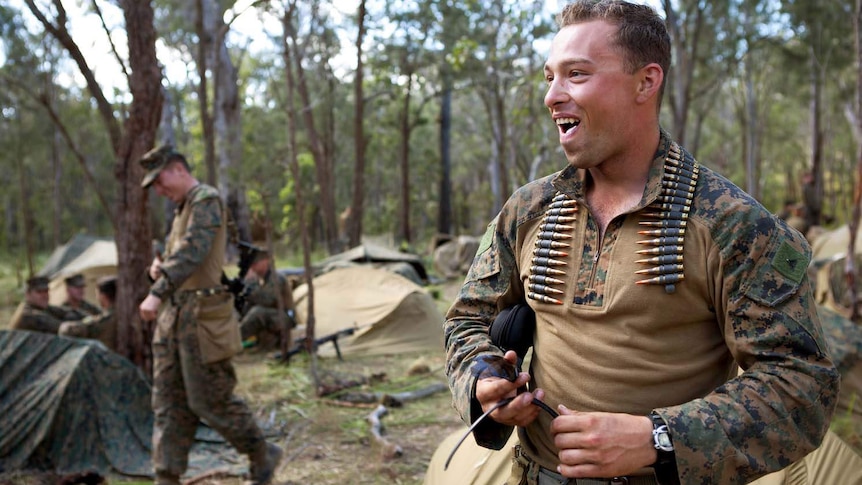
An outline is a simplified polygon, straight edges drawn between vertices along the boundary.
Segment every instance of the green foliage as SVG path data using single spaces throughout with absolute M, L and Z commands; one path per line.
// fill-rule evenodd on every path
M 312 112 L 322 148 L 332 164 L 337 214 L 352 204 L 353 178 L 365 176 L 365 229 L 371 236 L 393 233 L 401 222 L 403 120 L 407 111 L 410 219 L 414 241 L 429 239 L 436 231 L 440 189 L 440 95 L 445 78 L 452 80 L 452 202 L 457 233 L 479 234 L 497 210 L 499 201 L 531 178 L 558 171 L 565 163 L 543 104 L 544 87 L 540 75 L 555 12 L 546 11 L 542 2 L 426 0 L 369 4 L 364 62 L 366 173 L 354 174 L 354 95 L 352 81 L 356 55 L 345 47 L 356 41 L 355 13 L 337 11 L 326 1 L 298 2 L 293 20 L 312 106 L 288 103 L 284 48 L 281 29 L 282 4 L 245 10 L 227 33 L 227 48 L 238 69 L 242 120 L 242 156 L 225 172 L 246 194 L 257 217 L 268 207 L 274 227 L 293 253 L 298 249 L 299 234 L 295 187 L 303 187 L 307 222 L 315 244 L 321 244 L 320 192 L 304 113 Z M 676 4 L 681 25 L 701 25 L 694 62 L 691 99 L 687 121 L 688 147 L 705 164 L 745 186 L 744 146 L 747 123 L 754 123 L 758 139 L 756 191 L 767 208 L 777 210 L 786 199 L 800 199 L 799 174 L 808 168 L 812 144 L 810 102 L 812 73 L 822 76 L 825 208 L 840 224 L 850 213 L 856 144 L 843 112 L 855 96 L 850 3 L 832 2 L 817 6 L 803 1 L 684 0 Z M 0 5 L 0 149 L 0 162 L 9 176 L 2 183 L 5 221 L 0 227 L 0 253 L 18 253 L 24 242 L 24 213 L 33 217 L 32 241 L 43 251 L 80 230 L 108 236 L 111 224 L 94 195 L 96 187 L 114 205 L 116 160 L 88 91 L 68 74 L 74 71 L 62 50 L 38 29 L 27 9 Z M 198 42 L 193 21 L 195 5 L 174 0 L 154 2 L 167 90 L 173 102 L 175 142 L 196 166 L 196 176 L 205 179 L 196 59 Z M 92 184 L 36 99 L 49 90 L 54 106 L 84 156 L 96 182 Z M 287 167 L 291 149 L 287 112 L 295 113 L 297 152 L 303 171 L 298 182 Z M 494 195 L 489 166 L 495 153 L 503 154 L 507 185 Z M 671 78 L 662 119 L 666 128 L 676 130 L 671 112 L 675 87 Z M 241 30 L 239 20 L 255 18 L 258 31 Z M 755 103 L 756 120 L 744 109 L 749 99 Z M 227 21 L 239 12 L 224 12 L 229 4 L 217 3 Z M 122 87 L 114 89 L 115 100 L 129 96 Z M 752 89 L 746 91 L 746 64 L 756 68 L 748 71 Z

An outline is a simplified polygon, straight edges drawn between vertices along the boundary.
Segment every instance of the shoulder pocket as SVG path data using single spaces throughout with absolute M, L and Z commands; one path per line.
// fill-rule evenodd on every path
M 751 299 L 768 306 L 773 307 L 781 303 L 796 293 L 805 275 L 811 257 L 804 248 L 797 246 L 785 238 L 777 245 L 779 246 L 756 262 L 751 277 L 746 283 L 744 294 Z
M 497 219 L 495 218 L 488 226 L 481 240 L 472 264 L 467 276 L 467 281 L 475 281 L 485 279 L 499 273 L 500 269 L 499 253 L 497 249 L 497 237 L 496 233 Z

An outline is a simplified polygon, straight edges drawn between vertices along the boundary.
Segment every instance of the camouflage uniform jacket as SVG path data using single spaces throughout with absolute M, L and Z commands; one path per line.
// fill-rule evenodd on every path
M 49 305 L 47 308 L 39 308 L 29 303 L 25 302 L 23 307 L 17 319 L 11 322 L 10 328 L 14 330 L 25 330 L 36 331 L 46 333 L 56 334 L 62 322 L 57 316 L 63 313 L 59 307 Z
M 499 311 L 522 301 L 535 310 L 537 322 L 530 368 L 531 386 L 546 390 L 545 400 L 552 408 L 561 403 L 574 410 L 647 414 L 655 410 L 669 424 L 682 483 L 742 483 L 790 464 L 816 447 L 826 431 L 835 405 L 838 375 L 827 353 L 805 269 L 810 259 L 810 249 L 803 238 L 729 181 L 701 165 L 688 215 L 684 243 L 685 277 L 670 294 L 663 285 L 637 283 L 650 277 L 635 272 L 645 269 L 642 241 L 653 236 L 639 235 L 651 206 L 662 193 L 671 142 L 664 131 L 639 205 L 610 222 L 602 239 L 584 201 L 585 172 L 571 167 L 516 190 L 487 230 L 457 300 L 449 310 L 444 327 L 448 377 L 455 406 L 465 423 L 473 422 L 482 412 L 474 393 L 480 355 L 503 354 L 490 340 L 487 330 Z M 559 305 L 529 298 L 534 251 L 545 214 L 558 192 L 575 201 L 578 209 L 564 253 L 554 258 L 565 262 Z M 546 413 L 519 432 L 524 451 L 542 466 L 554 470 L 558 461 Z M 489 420 L 475 431 L 478 444 L 499 450 L 512 430 Z M 695 163 L 690 154 L 681 152 L 687 164 Z M 736 378 L 736 362 L 746 371 Z
M 65 313 L 64 320 L 80 320 L 88 316 L 98 315 L 103 311 L 99 307 L 83 299 L 77 308 L 71 305 L 71 303 L 67 300 L 60 307 Z
M 248 284 L 246 290 L 248 293 L 244 313 L 254 306 L 276 309 L 278 308 L 278 292 L 281 292 L 282 303 L 284 310 L 289 310 L 294 308 L 294 304 L 290 285 L 286 277 L 276 271 L 271 270 L 262 278 L 253 278 Z
M 107 348 L 116 351 L 117 319 L 113 309 L 109 309 L 97 315 L 90 315 L 80 320 L 65 322 L 61 328 L 60 335 L 97 340 L 101 341 Z
M 179 287 L 185 286 L 190 277 L 201 272 L 201 265 L 210 260 L 219 258 L 209 258 L 210 252 L 214 248 L 216 239 L 222 228 L 222 206 L 216 189 L 204 184 L 198 184 L 189 191 L 184 200 L 176 209 L 178 215 L 189 209 L 187 226 L 183 228 L 172 227 L 172 236 L 176 232 L 182 237 L 174 244 L 169 241 L 165 258 L 161 265 L 162 276 L 151 286 L 150 292 L 164 301 L 172 296 Z M 221 284 L 209 281 L 203 287 L 213 287 Z M 223 254 L 223 248 L 215 248 L 219 254 Z M 222 273 L 219 267 L 215 274 Z

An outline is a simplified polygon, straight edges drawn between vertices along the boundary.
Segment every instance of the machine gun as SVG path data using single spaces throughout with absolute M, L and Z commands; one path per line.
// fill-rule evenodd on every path
M 234 304 L 237 311 L 242 314 L 248 294 L 246 285 L 244 280 L 248 272 L 253 261 L 253 258 L 257 249 L 253 244 L 244 241 L 240 241 L 236 244 L 239 251 L 239 259 L 237 264 L 239 269 L 238 275 L 234 278 L 229 278 L 223 271 L 221 279 L 222 284 L 234 295 Z

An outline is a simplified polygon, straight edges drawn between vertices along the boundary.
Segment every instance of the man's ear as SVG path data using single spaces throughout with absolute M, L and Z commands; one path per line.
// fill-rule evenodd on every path
M 640 69 L 638 72 L 640 76 L 639 80 L 637 101 L 642 103 L 647 101 L 658 94 L 661 88 L 664 77 L 664 73 L 661 67 L 656 63 L 650 63 Z

